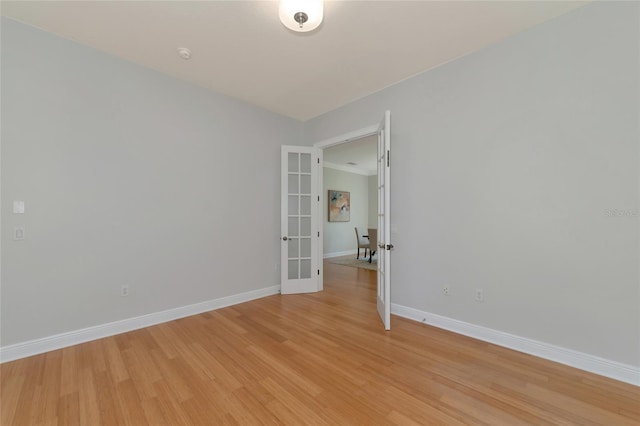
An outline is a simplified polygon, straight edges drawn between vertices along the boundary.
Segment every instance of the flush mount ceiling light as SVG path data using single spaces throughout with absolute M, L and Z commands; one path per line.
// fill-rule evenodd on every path
M 307 32 L 316 29 L 321 23 L 323 19 L 323 0 L 281 0 L 279 6 L 279 16 L 282 23 L 285 27 L 297 32 Z

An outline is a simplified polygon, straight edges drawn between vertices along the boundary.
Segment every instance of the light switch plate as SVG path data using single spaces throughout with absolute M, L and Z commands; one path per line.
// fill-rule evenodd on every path
M 13 213 L 16 214 L 24 214 L 25 210 L 25 206 L 24 201 L 13 201 Z

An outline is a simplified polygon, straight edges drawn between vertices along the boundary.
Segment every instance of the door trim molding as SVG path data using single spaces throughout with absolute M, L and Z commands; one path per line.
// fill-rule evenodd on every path
M 349 142 L 353 140 L 360 139 L 369 136 L 377 134 L 379 126 L 379 124 L 375 124 L 356 130 L 340 135 L 324 140 L 314 143 L 315 148 L 323 149 Z

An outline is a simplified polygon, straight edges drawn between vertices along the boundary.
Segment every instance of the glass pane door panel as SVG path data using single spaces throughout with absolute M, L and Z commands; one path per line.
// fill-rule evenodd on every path
M 288 156 L 288 171 L 291 172 L 297 172 L 299 171 L 299 167 L 298 163 L 299 155 L 296 153 L 289 153 Z
M 298 194 L 299 192 L 299 175 L 297 174 L 289 174 L 288 177 L 288 192 L 291 194 Z
M 303 258 L 310 258 L 311 256 L 311 239 L 309 238 L 304 238 L 300 239 L 300 257 Z
M 291 279 L 297 279 L 299 278 L 298 267 L 299 261 L 297 260 L 289 260 L 288 263 L 288 278 Z
M 311 215 L 311 197 L 309 196 L 301 196 L 300 199 L 300 214 L 303 215 Z
M 300 175 L 300 193 L 303 194 L 311 194 L 311 176 L 309 175 Z
M 300 278 L 311 278 L 311 261 L 312 260 L 309 259 L 305 260 L 300 260 Z
M 288 240 L 288 255 L 289 259 L 295 259 L 300 257 L 299 254 L 299 240 L 297 239 L 291 238 L 289 239 Z
M 311 173 L 311 156 L 310 154 L 306 154 L 302 153 L 304 154 L 300 154 L 300 172 L 305 173 Z
M 294 237 L 299 236 L 298 230 L 299 228 L 299 220 L 301 220 L 297 217 L 289 217 L 288 220 L 288 232 L 290 237 L 292 236 Z
M 288 215 L 298 215 L 299 213 L 299 197 L 294 195 L 289 195 L 288 200 Z
M 301 218 L 300 219 L 300 235 L 303 236 L 311 236 L 311 218 L 309 217 L 303 217 Z

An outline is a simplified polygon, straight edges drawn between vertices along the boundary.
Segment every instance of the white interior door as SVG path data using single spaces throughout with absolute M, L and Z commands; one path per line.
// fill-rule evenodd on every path
M 319 222 L 319 209 L 318 205 L 320 201 L 318 188 L 319 152 L 318 148 L 293 146 L 282 146 L 281 179 L 281 294 L 287 294 L 315 292 L 321 290 L 318 262 Z
M 386 330 L 390 330 L 391 325 L 390 322 L 390 291 L 391 279 L 390 281 L 391 258 L 390 253 L 393 246 L 390 241 L 390 111 L 386 111 L 383 119 L 378 130 L 378 162 L 377 166 L 378 180 L 378 250 L 377 287 L 377 308 Z

